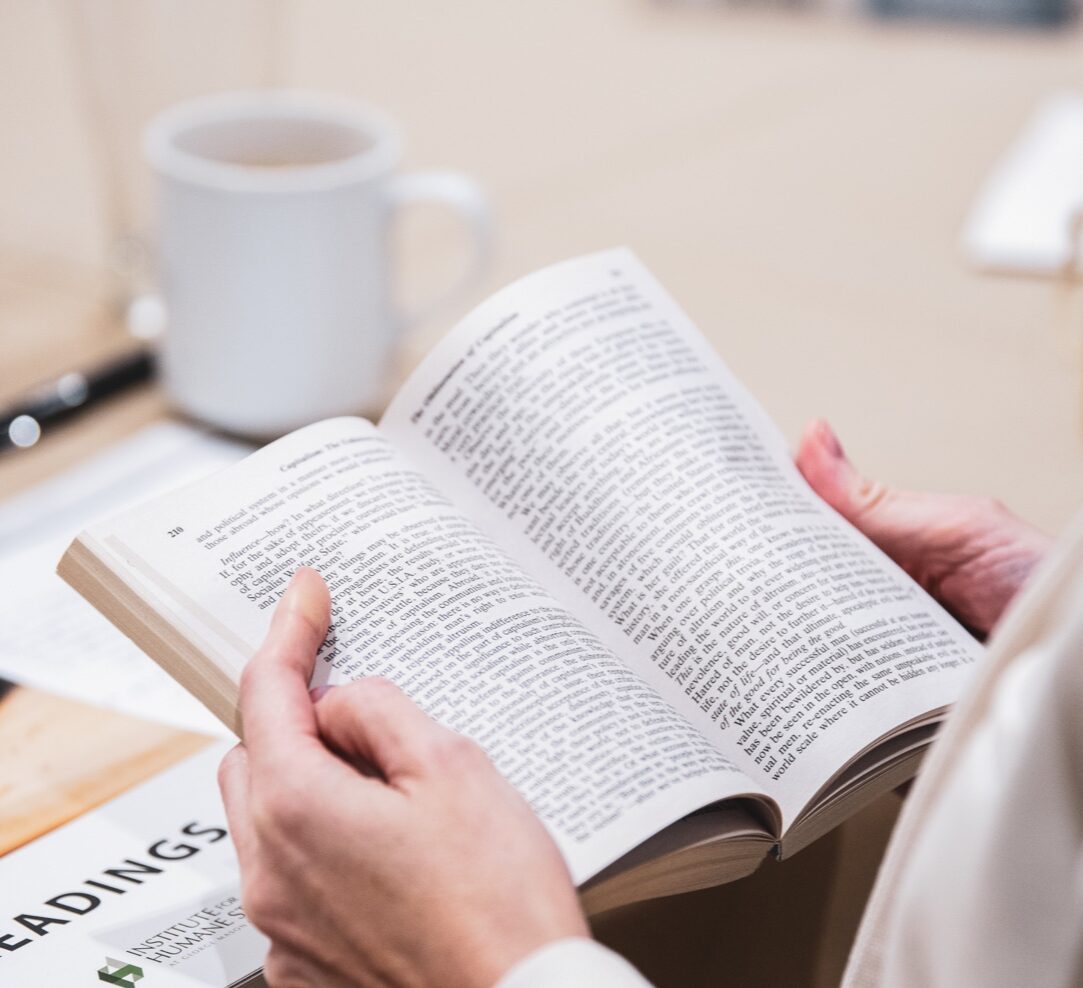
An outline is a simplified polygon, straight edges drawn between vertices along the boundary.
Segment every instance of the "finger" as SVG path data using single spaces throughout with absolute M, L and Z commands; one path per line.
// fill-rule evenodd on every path
M 367 763 L 392 784 L 403 778 L 423 775 L 432 770 L 435 750 L 455 735 L 435 722 L 389 681 L 373 677 L 338 687 L 324 695 L 315 708 L 320 735 L 326 743 L 350 759 Z
M 852 464 L 832 428 L 825 420 L 813 420 L 804 430 L 796 458 L 796 465 L 815 492 L 841 515 L 903 566 L 908 566 L 928 552 L 930 541 L 937 538 L 937 522 L 942 521 L 950 507 L 943 495 L 895 490 L 882 483 L 866 479 Z
M 236 745 L 223 758 L 218 771 L 218 780 L 231 836 L 242 870 L 246 869 L 254 858 L 256 844 L 249 806 L 249 777 L 247 755 L 242 745 Z
M 815 492 L 844 517 L 853 523 L 868 505 L 870 484 L 859 474 L 846 455 L 838 438 L 829 424 L 823 420 L 814 420 L 807 425 L 802 435 L 796 457 L 796 465 Z
M 941 495 L 899 491 L 883 483 L 865 478 L 851 463 L 831 426 L 825 420 L 814 420 L 807 425 L 801 438 L 796 458 L 796 465 L 815 492 L 849 522 L 882 547 L 895 546 L 923 533 L 925 524 L 943 508 Z
M 810 422 L 802 436 L 796 459 L 796 465 L 819 496 L 921 582 L 928 583 L 931 570 L 945 570 L 966 560 L 976 517 L 968 508 L 972 499 L 951 495 L 898 490 L 864 478 L 850 462 L 833 430 L 824 420 Z
M 330 599 L 326 585 L 315 570 L 302 566 L 291 580 L 275 611 L 267 638 L 245 668 L 241 682 L 240 701 L 244 741 L 253 771 L 258 773 L 265 764 L 280 767 L 303 739 L 317 739 L 318 733 L 308 688 L 317 651 L 327 634 L 330 616 Z

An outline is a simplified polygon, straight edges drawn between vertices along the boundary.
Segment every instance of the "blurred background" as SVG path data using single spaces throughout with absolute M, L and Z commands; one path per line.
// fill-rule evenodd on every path
M 993 493 L 1041 525 L 1058 529 L 1083 497 L 1077 340 L 1083 324 L 1078 290 L 1070 280 L 981 276 L 970 269 L 958 246 L 960 228 L 984 178 L 1043 97 L 1061 90 L 1083 91 L 1083 37 L 1071 6 L 1058 0 L 873 0 L 874 8 L 798 4 L 551 0 L 544 3 L 243 0 L 2 0 L 0 21 L 0 399 L 125 341 L 117 316 L 127 294 L 153 282 L 151 181 L 138 147 L 140 129 L 154 112 L 179 99 L 223 89 L 275 85 L 339 94 L 382 106 L 397 118 L 407 140 L 406 166 L 452 166 L 473 175 L 488 190 L 496 213 L 497 255 L 477 293 L 431 318 L 406 346 L 405 366 L 463 311 L 497 285 L 547 262 L 621 242 L 632 246 L 665 282 L 791 438 L 809 415 L 828 415 L 867 471 L 902 484 Z M 400 292 L 422 296 L 452 279 L 462 233 L 440 210 L 418 209 L 396 231 Z

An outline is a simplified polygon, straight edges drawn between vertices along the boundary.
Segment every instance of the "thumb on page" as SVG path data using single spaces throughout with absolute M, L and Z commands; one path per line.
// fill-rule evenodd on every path
M 909 569 L 924 554 L 937 523 L 943 520 L 947 506 L 944 495 L 895 489 L 881 482 L 865 478 L 851 463 L 831 426 L 825 420 L 814 420 L 807 425 L 802 435 L 796 457 L 796 465 L 810 485 L 822 499 L 905 568 Z
M 869 528 L 890 527 L 900 521 L 891 517 L 891 491 L 883 484 L 866 480 L 851 463 L 831 426 L 825 420 L 814 420 L 807 425 L 801 437 L 796 458 L 796 465 L 810 485 L 820 497 L 849 521 L 871 537 Z
M 896 489 L 881 482 L 865 478 L 851 463 L 834 431 L 826 421 L 814 420 L 807 425 L 801 438 L 796 458 L 796 465 L 810 485 L 822 499 L 884 551 L 928 589 L 933 590 L 941 575 L 965 560 L 973 536 L 969 509 L 976 498 Z
M 902 490 L 865 479 L 850 462 L 830 426 L 824 421 L 813 421 L 804 429 L 795 463 L 817 494 L 890 556 L 920 584 L 974 631 L 988 632 L 1049 548 L 1050 540 L 992 498 Z
M 977 520 L 976 504 L 992 501 L 965 496 L 896 489 L 881 482 L 865 478 L 851 463 L 831 426 L 825 420 L 813 420 L 804 429 L 795 460 L 798 468 L 810 485 L 821 498 L 914 576 L 941 562 L 957 563 L 952 551 L 970 541 L 972 522 Z
M 240 701 L 245 745 L 254 761 L 282 756 L 291 750 L 298 735 L 316 736 L 316 726 L 308 686 L 318 650 L 327 633 L 330 619 L 330 599 L 326 585 L 315 570 L 303 566 L 295 573 L 277 606 L 266 638 L 245 668 L 241 678 Z

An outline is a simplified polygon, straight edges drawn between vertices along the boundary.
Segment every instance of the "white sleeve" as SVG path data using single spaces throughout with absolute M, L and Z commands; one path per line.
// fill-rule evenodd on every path
M 592 940 L 584 938 L 564 938 L 539 948 L 515 965 L 505 974 L 494 988 L 595 988 L 601 984 L 609 988 L 650 988 L 649 982 L 630 964 L 618 955 Z
M 1078 984 L 1080 934 L 1083 929 L 1083 882 L 1079 870 L 1080 794 L 1078 751 L 1081 746 L 1078 676 L 1055 675 L 1064 658 L 1077 663 L 1080 634 L 1076 631 L 1069 655 L 1060 655 L 1043 643 L 1018 656 L 1001 675 L 984 714 L 958 752 L 910 852 L 896 890 L 896 913 L 885 950 L 883 986 Z

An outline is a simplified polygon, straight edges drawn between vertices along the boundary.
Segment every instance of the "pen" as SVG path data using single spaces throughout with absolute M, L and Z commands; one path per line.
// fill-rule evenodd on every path
M 98 402 L 151 378 L 155 370 L 154 356 L 148 350 L 138 350 L 83 372 L 70 372 L 34 389 L 12 405 L 0 411 L 0 450 L 31 447 L 37 443 L 44 429 L 70 417 Z

